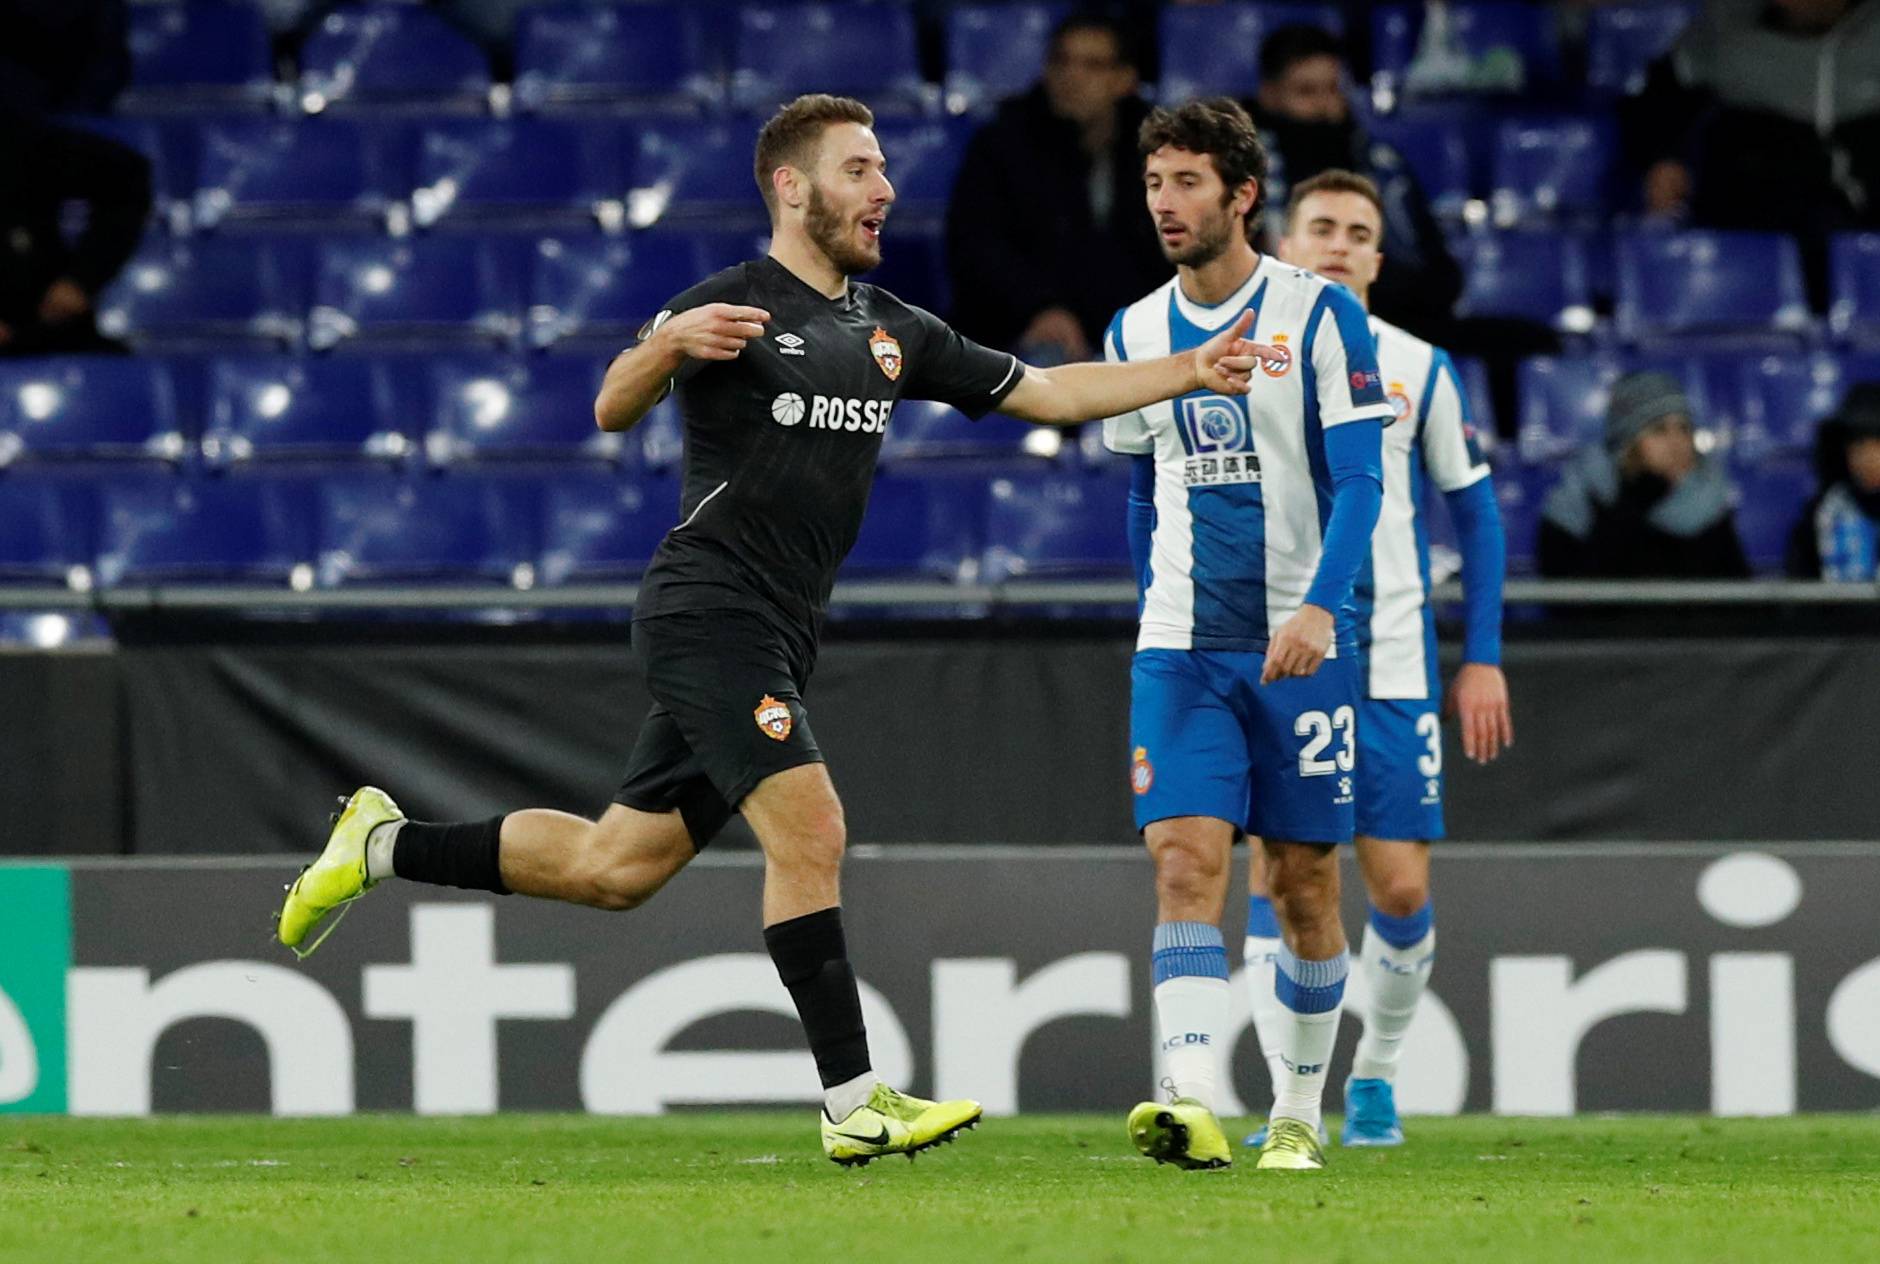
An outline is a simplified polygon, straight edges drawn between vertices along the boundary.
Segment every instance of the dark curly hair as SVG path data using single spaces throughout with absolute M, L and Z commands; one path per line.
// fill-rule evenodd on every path
M 1236 101 L 1225 96 L 1193 100 L 1174 109 L 1156 108 L 1141 125 L 1138 141 L 1139 155 L 1144 159 L 1165 146 L 1209 156 L 1226 189 L 1228 202 L 1248 179 L 1256 183 L 1256 198 L 1244 217 L 1248 233 L 1254 232 L 1265 197 L 1268 162 L 1267 152 L 1249 115 Z

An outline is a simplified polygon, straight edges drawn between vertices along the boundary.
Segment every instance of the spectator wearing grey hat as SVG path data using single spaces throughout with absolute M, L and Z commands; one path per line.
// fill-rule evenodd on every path
M 1544 506 L 1537 561 L 1544 576 L 1577 578 L 1682 579 L 1747 577 L 1750 572 L 1733 520 L 1731 484 L 1717 461 L 1697 451 L 1689 401 L 1676 379 L 1660 372 L 1630 373 L 1614 385 L 1606 418 L 1604 443 L 1574 456 Z
M 1817 432 L 1816 463 L 1821 491 L 1811 500 L 1790 537 L 1787 562 L 1789 572 L 1796 577 L 1851 582 L 1871 582 L 1880 576 L 1880 381 L 1852 385 L 1836 413 L 1823 421 Z

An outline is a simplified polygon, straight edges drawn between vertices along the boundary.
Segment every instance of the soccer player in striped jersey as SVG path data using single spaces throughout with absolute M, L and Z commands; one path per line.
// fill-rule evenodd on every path
M 1435 940 L 1429 890 L 1429 841 L 1443 836 L 1443 769 L 1435 629 L 1429 602 L 1430 558 L 1424 513 L 1426 485 L 1433 484 L 1447 502 L 1460 543 L 1466 617 L 1464 662 L 1452 684 L 1447 708 L 1460 718 L 1463 753 L 1480 764 L 1490 762 L 1513 738 L 1509 693 L 1499 663 L 1505 545 L 1496 500 L 1457 372 L 1443 350 L 1372 316 L 1380 369 L 1393 413 L 1383 440 L 1384 501 L 1369 556 L 1356 584 L 1365 685 L 1358 723 L 1356 855 L 1371 907 L 1357 964 L 1364 1030 L 1346 1088 L 1346 1116 L 1340 1140 L 1347 1145 L 1397 1145 L 1403 1140 L 1392 1088 L 1403 1043 L 1432 969 Z M 1383 216 L 1378 191 L 1367 177 L 1331 169 L 1297 186 L 1290 201 L 1280 255 L 1289 262 L 1343 284 L 1365 302 L 1382 260 Z M 1283 1075 L 1274 1055 L 1286 1047 L 1289 1016 L 1272 1001 L 1268 963 L 1281 949 L 1265 873 L 1254 865 L 1246 953 L 1256 1028 L 1277 1085 Z
M 1258 134 L 1238 104 L 1218 98 L 1153 113 L 1139 134 L 1148 207 L 1177 276 L 1117 314 L 1105 338 L 1108 359 L 1127 363 L 1197 347 L 1252 312 L 1251 342 L 1263 362 L 1244 397 L 1199 390 L 1107 420 L 1105 444 L 1135 461 L 1131 534 L 1143 586 L 1141 626 L 1132 668 L 1131 773 L 1136 822 L 1155 861 L 1158 907 L 1152 966 L 1166 1100 L 1144 1102 L 1129 1114 L 1128 1133 L 1144 1155 L 1195 1169 L 1227 1166 L 1232 1154 L 1213 1111 L 1228 1005 L 1227 960 L 1220 925 L 1228 893 L 1231 844 L 1242 832 L 1262 837 L 1286 932 L 1271 987 L 1294 1018 L 1281 1053 L 1285 1070 L 1260 1168 L 1321 1168 L 1318 1110 L 1347 975 L 1335 846 L 1352 838 L 1359 676 L 1352 585 L 1365 560 L 1382 496 L 1381 427 L 1389 415 L 1363 310 L 1346 288 L 1258 253 L 1249 242 L 1267 169 Z

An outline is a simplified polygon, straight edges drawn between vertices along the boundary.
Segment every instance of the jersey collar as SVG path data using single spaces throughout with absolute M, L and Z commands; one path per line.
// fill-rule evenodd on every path
M 1269 257 L 1263 253 L 1256 258 L 1256 265 L 1245 282 L 1234 293 L 1217 305 L 1205 305 L 1189 298 L 1182 289 L 1179 276 L 1172 282 L 1174 299 L 1178 311 L 1186 321 L 1198 328 L 1212 332 L 1228 325 L 1252 300 L 1265 275 Z

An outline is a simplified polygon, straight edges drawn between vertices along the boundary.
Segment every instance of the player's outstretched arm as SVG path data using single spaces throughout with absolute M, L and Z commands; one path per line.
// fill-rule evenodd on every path
M 1254 314 L 1244 311 L 1235 324 L 1191 352 L 1137 362 L 1070 364 L 1047 369 L 1026 365 L 1021 379 L 999 407 L 1006 414 L 1036 423 L 1071 425 L 1120 414 L 1200 389 L 1227 395 L 1246 394 L 1251 372 L 1266 349 L 1243 340 Z
M 646 332 L 639 344 L 617 357 L 607 370 L 595 404 L 595 422 L 602 431 L 621 431 L 631 428 L 671 390 L 675 380 L 691 360 L 705 362 L 735 360 L 748 340 L 761 336 L 770 314 L 761 308 L 713 302 L 659 320 Z

